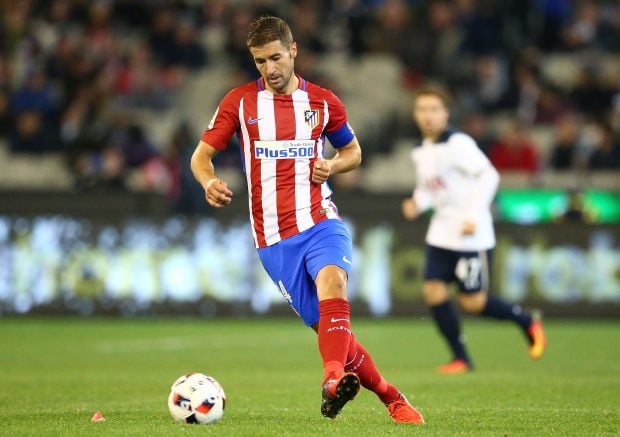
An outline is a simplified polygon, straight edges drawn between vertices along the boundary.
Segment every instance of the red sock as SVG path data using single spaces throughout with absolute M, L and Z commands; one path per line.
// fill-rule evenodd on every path
M 384 379 L 375 365 L 370 355 L 361 344 L 357 342 L 356 338 L 352 335 L 347 357 L 347 361 L 345 367 L 345 371 L 350 372 L 355 372 L 360 379 L 362 386 L 374 392 L 379 397 L 382 402 L 386 404 L 399 399 L 400 395 L 399 390 Z
M 331 377 L 339 377 L 344 372 L 344 368 L 350 341 L 352 337 L 350 326 L 350 309 L 349 304 L 345 299 L 335 298 L 319 301 L 319 310 L 318 339 L 319 350 L 322 357 L 324 369 L 324 382 Z

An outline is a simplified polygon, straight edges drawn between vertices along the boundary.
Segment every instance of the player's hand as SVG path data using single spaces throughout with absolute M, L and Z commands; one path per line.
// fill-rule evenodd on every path
M 205 189 L 205 193 L 207 202 L 212 206 L 218 208 L 225 206 L 231 202 L 233 193 L 228 188 L 226 182 L 216 178 L 209 180 Z
M 328 178 L 331 172 L 331 165 L 329 161 L 322 158 L 317 158 L 314 163 L 311 180 L 313 183 L 320 184 L 324 183 Z
M 462 234 L 465 235 L 472 235 L 475 233 L 476 229 L 477 228 L 475 222 L 465 221 L 463 224 L 462 230 Z
M 401 206 L 403 216 L 408 220 L 414 220 L 418 214 L 417 207 L 416 203 L 413 198 L 410 197 L 403 200 Z

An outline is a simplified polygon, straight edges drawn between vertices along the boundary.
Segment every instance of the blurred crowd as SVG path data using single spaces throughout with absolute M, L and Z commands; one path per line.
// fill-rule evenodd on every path
M 184 193 L 196 193 L 186 163 L 203 127 L 181 122 L 161 144 L 152 139 L 148 125 L 138 114 L 145 109 L 164 118 L 182 104 L 178 97 L 191 78 L 225 63 L 238 84 L 257 76 L 245 44 L 248 25 L 258 15 L 273 14 L 288 19 L 300 48 L 298 67 L 307 79 L 331 86 L 332 80 L 313 67 L 313 60 L 336 53 L 347 55 L 354 69 L 355 61 L 374 52 L 392 55 L 402 66 L 402 89 L 409 93 L 426 81 L 440 82 L 449 88 L 454 98 L 456 125 L 474 136 L 499 169 L 538 172 L 543 168 L 620 170 L 620 1 L 609 0 L 199 0 L 0 0 L 0 140 L 4 140 L 12 154 L 63 153 L 77 189 L 149 190 L 165 193 L 173 204 L 186 211 L 198 208 Z M 551 148 L 543 159 L 531 129 L 542 126 L 551 132 Z M 553 57 L 567 61 L 570 68 L 544 68 Z M 410 135 L 410 126 L 396 128 L 385 135 Z M 497 130 L 492 120 L 507 114 L 510 121 Z M 364 143 L 367 153 L 386 151 L 385 147 Z

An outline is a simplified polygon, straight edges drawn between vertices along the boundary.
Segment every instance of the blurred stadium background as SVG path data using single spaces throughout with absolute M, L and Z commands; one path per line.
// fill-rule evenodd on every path
M 216 159 L 220 175 L 234 188 L 235 203 L 221 212 L 209 209 L 187 166 L 192 150 L 225 91 L 257 76 L 244 44 L 249 21 L 266 12 L 288 19 L 301 50 L 295 67 L 302 76 L 332 89 L 343 99 L 366 156 L 360 170 L 333 179 L 334 198 L 355 233 L 355 266 L 350 295 L 359 313 L 380 316 L 425 313 L 420 294 L 424 220 L 411 224 L 400 219 L 400 199 L 411 192 L 414 177 L 408 155 L 418 136 L 410 117 L 411 94 L 426 80 L 445 84 L 454 96 L 453 124 L 473 136 L 501 172 L 502 180 L 495 207 L 499 243 L 495 255 L 494 291 L 511 300 L 544 309 L 548 316 L 619 316 L 620 305 L 620 3 L 614 0 L 426 0 L 170 0 L 0 0 L 0 314 L 121 314 L 125 316 L 169 314 L 223 315 L 290 314 L 260 267 L 252 245 L 236 144 Z

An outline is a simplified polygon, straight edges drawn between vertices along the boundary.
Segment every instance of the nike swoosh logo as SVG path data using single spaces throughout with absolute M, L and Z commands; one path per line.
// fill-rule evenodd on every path
M 352 265 L 352 262 L 345 256 L 342 257 L 343 261 L 351 265 Z
M 338 319 L 334 318 L 331 318 L 331 322 L 334 323 L 340 321 L 347 321 L 350 319 L 342 318 Z
M 259 118 L 255 118 L 249 117 L 247 121 L 249 125 L 250 124 L 254 124 L 258 122 L 258 121 L 263 119 L 263 117 Z

